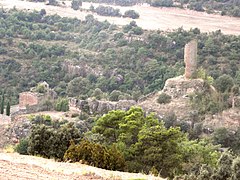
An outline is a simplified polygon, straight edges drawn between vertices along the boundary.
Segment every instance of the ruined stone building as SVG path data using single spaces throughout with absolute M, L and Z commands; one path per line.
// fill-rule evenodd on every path
M 27 92 L 23 92 L 19 94 L 19 108 L 22 109 L 26 108 L 27 106 L 31 106 L 38 105 L 41 100 L 41 96 L 40 94 L 35 92 L 30 92 L 31 91 Z
M 33 88 L 31 88 L 31 90 L 27 92 L 23 92 L 19 94 L 19 108 L 22 109 L 31 108 L 36 110 L 37 109 L 47 100 L 51 99 L 55 99 L 56 97 L 56 92 L 49 88 L 49 85 L 45 82 L 41 82 L 43 83 L 39 83 L 38 86 Z M 39 87 L 41 87 L 40 86 L 44 88 L 44 92 L 38 92 L 37 87 Z
M 193 40 L 191 41 L 185 45 L 184 54 L 185 70 L 185 75 L 184 75 L 186 79 L 191 79 L 196 77 L 197 69 L 197 40 Z

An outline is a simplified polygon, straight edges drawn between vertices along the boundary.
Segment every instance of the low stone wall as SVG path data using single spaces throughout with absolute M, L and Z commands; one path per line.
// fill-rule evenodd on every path
M 75 98 L 71 98 L 69 101 L 70 106 L 75 107 L 81 110 L 82 111 L 88 112 L 91 114 L 103 114 L 108 112 L 112 110 L 118 110 L 116 109 L 122 110 L 126 110 L 130 109 L 130 107 L 135 105 L 137 104 L 136 101 L 132 100 L 121 100 L 116 102 L 108 101 L 94 100 L 90 99 L 84 100 L 80 100 Z
M 149 98 L 154 97 L 152 96 L 156 96 L 154 95 L 158 92 L 156 91 L 154 91 L 142 97 L 138 100 L 138 103 L 140 103 L 148 99 Z
M 17 111 L 11 113 L 11 120 L 14 120 L 16 116 L 27 114 L 29 114 L 41 111 L 41 109 L 38 105 L 34 105 L 32 106 L 27 106 L 27 107 L 23 109 L 22 107 L 22 109 L 18 109 Z

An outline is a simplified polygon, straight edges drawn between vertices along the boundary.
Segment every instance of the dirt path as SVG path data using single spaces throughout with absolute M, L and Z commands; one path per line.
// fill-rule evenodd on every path
M 0 153 L 0 179 L 11 180 L 47 180 L 45 179 L 57 180 L 61 179 L 68 180 L 98 180 L 102 179 L 115 180 L 142 179 L 151 180 L 162 180 L 164 179 L 151 176 L 144 175 L 142 174 L 121 172 L 115 171 L 111 171 L 93 167 L 77 163 L 69 163 L 55 162 L 55 161 L 38 157 L 29 156 L 25 156 L 14 153 L 10 153 L 8 154 L 4 153 Z
M 135 20 L 137 24 L 145 29 L 156 30 L 156 29 L 167 30 L 175 29 L 181 27 L 187 30 L 191 28 L 199 27 L 203 32 L 209 32 L 221 29 L 222 32 L 226 34 L 231 34 L 240 35 L 240 18 L 237 18 L 224 16 L 209 14 L 202 12 L 198 12 L 194 11 L 175 8 L 159 8 L 151 7 L 144 5 L 142 6 L 139 5 L 131 7 L 126 7 L 114 6 L 120 9 L 122 13 L 126 10 L 131 9 L 136 10 L 140 15 L 140 19 Z M 45 5 L 44 3 L 39 3 L 29 2 L 17 0 L 0 0 L 0 6 L 7 8 L 12 8 L 15 6 L 16 8 L 33 10 L 32 9 L 40 10 L 41 9 L 46 9 L 47 13 L 52 14 L 58 14 L 62 16 L 72 17 L 76 17 L 80 19 L 84 19 L 87 14 L 87 12 L 74 11 L 74 10 L 70 8 L 70 1 L 66 1 L 66 7 L 58 7 Z M 133 20 L 128 18 L 106 17 L 94 15 L 98 20 L 103 21 L 107 19 L 110 22 L 119 25 L 124 25 L 128 23 Z M 83 8 L 89 8 L 90 3 L 83 3 Z M 98 5 L 92 3 L 95 7 Z

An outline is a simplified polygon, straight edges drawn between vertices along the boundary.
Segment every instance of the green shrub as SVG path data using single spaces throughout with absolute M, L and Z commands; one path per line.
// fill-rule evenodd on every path
M 15 151 L 19 153 L 20 154 L 24 155 L 28 155 L 28 151 L 27 153 L 28 147 L 28 139 L 21 139 L 20 141 L 15 148 Z
M 75 143 L 71 142 L 71 144 L 64 156 L 64 160 L 69 160 L 73 162 L 77 162 L 81 161 L 84 163 L 95 166 L 101 168 L 113 170 L 123 170 L 125 165 L 125 161 L 123 155 L 117 150 L 115 146 L 113 146 L 110 148 L 108 148 L 102 145 L 95 143 L 93 143 L 87 140 L 82 140 L 79 145 L 75 145 Z
M 138 13 L 133 10 L 128 10 L 124 13 L 124 17 L 128 17 L 134 19 L 138 19 L 140 15 Z
M 64 155 L 64 154 L 70 145 L 70 141 L 79 141 L 81 137 L 79 130 L 75 127 L 73 123 L 69 123 L 62 126 L 56 128 L 43 125 L 36 125 L 32 127 L 31 132 L 29 136 L 29 142 L 28 153 L 32 155 L 39 155 L 43 157 L 49 158 L 53 158 L 62 160 Z
M 109 96 L 109 100 L 112 101 L 118 101 L 119 100 L 119 96 L 123 93 L 121 91 L 115 90 L 111 92 Z
M 57 111 L 61 111 L 65 112 L 69 110 L 69 104 L 68 99 L 65 99 L 61 98 L 57 100 L 55 104 L 55 110 Z
M 158 98 L 157 101 L 159 104 L 166 104 L 171 102 L 171 96 L 170 96 L 165 93 L 161 93 Z

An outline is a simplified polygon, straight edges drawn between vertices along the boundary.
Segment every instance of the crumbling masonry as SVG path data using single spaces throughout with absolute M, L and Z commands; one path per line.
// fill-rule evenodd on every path
M 189 43 L 185 45 L 184 54 L 185 69 L 185 75 L 184 75 L 186 79 L 191 79 L 196 78 L 193 76 L 196 76 L 197 66 L 197 40 L 193 40 L 189 42 Z

